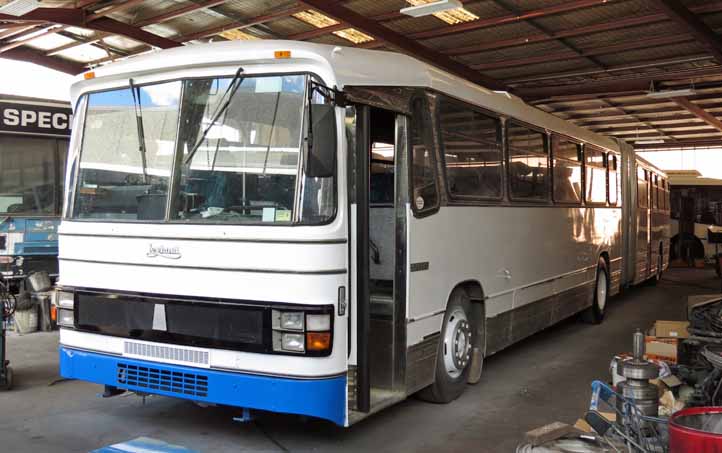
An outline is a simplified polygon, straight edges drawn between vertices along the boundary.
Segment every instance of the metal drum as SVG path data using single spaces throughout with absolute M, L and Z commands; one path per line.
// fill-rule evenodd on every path
M 669 453 L 717 453 L 722 452 L 722 407 L 697 407 L 684 409 L 673 414 L 669 420 Z

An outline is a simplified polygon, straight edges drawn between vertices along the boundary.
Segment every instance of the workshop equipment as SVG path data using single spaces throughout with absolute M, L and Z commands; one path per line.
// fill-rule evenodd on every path
M 659 375 L 659 369 L 657 365 L 645 359 L 644 358 L 645 347 L 644 336 L 638 329 L 634 334 L 633 347 L 633 356 L 632 358 L 619 361 L 619 372 L 626 380 L 617 384 L 618 390 L 624 397 L 634 401 L 635 405 L 643 415 L 650 416 L 657 416 L 659 403 L 658 398 L 658 391 L 657 387 L 649 382 L 650 379 L 656 379 Z M 617 400 L 617 410 L 622 411 L 623 400 Z
M 9 361 L 6 357 L 6 332 L 8 325 L 8 321 L 15 311 L 16 303 L 15 297 L 10 293 L 7 285 L 0 274 L 0 390 L 11 390 L 13 383 L 13 370 L 9 365 Z

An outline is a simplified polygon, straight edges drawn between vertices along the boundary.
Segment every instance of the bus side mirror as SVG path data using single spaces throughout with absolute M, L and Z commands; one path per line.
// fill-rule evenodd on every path
M 336 129 L 335 112 L 333 104 L 311 104 L 311 128 L 309 136 L 309 146 L 306 155 L 305 172 L 308 177 L 315 177 L 322 178 L 331 177 L 335 174 L 336 138 Z

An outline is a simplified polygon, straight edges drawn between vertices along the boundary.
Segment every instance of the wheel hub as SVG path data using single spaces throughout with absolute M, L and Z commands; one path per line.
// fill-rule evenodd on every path
M 459 309 L 454 311 L 449 318 L 445 333 L 444 344 L 444 362 L 446 370 L 452 378 L 458 377 L 464 370 L 467 366 L 471 358 L 472 340 L 472 332 L 471 327 L 463 310 Z

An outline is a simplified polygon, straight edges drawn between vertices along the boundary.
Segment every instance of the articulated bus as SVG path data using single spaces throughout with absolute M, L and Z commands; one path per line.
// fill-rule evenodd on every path
M 34 271 L 46 271 L 54 279 L 59 268 L 57 262 L 58 246 L 57 229 L 59 224 L 66 162 L 71 123 L 71 106 L 66 102 L 7 95 L 0 95 L 0 274 L 9 282 L 13 293 L 23 292 L 26 275 Z
M 451 402 L 480 377 L 484 358 L 577 312 L 596 324 L 603 320 L 608 298 L 627 286 L 658 277 L 667 265 L 669 205 L 665 174 L 637 157 L 629 146 L 592 133 L 532 107 L 512 95 L 490 91 L 401 54 L 296 42 L 262 41 L 214 43 L 167 50 L 94 69 L 72 86 L 76 116 L 68 165 L 64 215 L 60 230 L 60 278 L 56 302 L 59 308 L 61 375 L 104 385 L 106 396 L 128 391 L 176 397 L 204 403 L 314 416 L 347 426 L 414 393 L 433 402 Z

